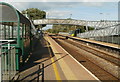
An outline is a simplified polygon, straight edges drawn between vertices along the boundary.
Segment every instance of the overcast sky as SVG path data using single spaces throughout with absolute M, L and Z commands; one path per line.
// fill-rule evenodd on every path
M 40 1 L 36 0 L 13 0 L 15 1 L 9 0 L 4 0 L 2 1 L 7 2 L 11 4 L 16 8 L 21 11 L 26 9 L 29 8 L 40 8 L 38 9 L 46 11 L 47 15 L 47 18 L 53 18 L 66 19 L 71 17 L 72 19 L 85 20 L 117 20 L 118 18 L 118 1 L 120 0 L 51 0 L 53 1 L 49 0 L 38 0 Z M 96 1 L 98 2 L 95 2 Z
M 91 20 L 99 20 L 103 19 L 107 20 L 105 19 L 110 20 L 117 20 L 118 18 L 118 3 L 116 2 L 10 2 L 10 4 L 11 4 L 16 8 L 21 11 L 26 9 L 29 8 L 38 8 L 47 12 L 47 18 L 61 18 L 59 19 L 63 18 L 62 19 L 70 18 L 70 17 L 74 19 Z M 104 13 L 102 14 L 99 13 Z

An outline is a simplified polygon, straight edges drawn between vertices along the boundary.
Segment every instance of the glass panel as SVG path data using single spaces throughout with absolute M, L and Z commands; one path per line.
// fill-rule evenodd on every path
M 20 27 L 20 37 L 22 37 L 22 29 L 23 29 L 21 25 Z
M 6 25 L 6 39 L 10 38 L 9 37 L 9 26 Z
M 18 27 L 17 26 L 13 26 L 13 38 L 17 38 L 17 34 L 18 30 L 17 29 Z
M 13 8 L 9 7 L 8 5 L 0 4 L 0 13 L 2 13 L 2 15 L 0 15 L 0 21 L 18 21 L 18 19 L 16 13 Z
M 3 40 L 5 38 L 4 35 L 4 25 L 0 24 L 0 40 Z
M 17 28 L 18 28 L 14 23 L 14 26 L 12 22 L 11 24 L 9 23 L 5 23 L 7 24 L 3 23 L 1 24 L 0 25 L 0 39 L 2 40 L 3 39 L 7 39 L 16 38 L 17 36 Z

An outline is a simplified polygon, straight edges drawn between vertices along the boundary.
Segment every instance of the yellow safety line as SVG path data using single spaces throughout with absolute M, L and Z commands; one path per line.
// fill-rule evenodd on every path
M 51 59 L 51 60 L 53 64 L 52 63 L 53 66 L 56 78 L 56 80 L 59 80 L 59 82 L 62 82 L 57 68 L 56 64 L 54 62 L 56 61 L 52 58 Z M 46 43 L 48 48 L 49 54 L 50 52 L 50 57 L 52 57 L 51 52 L 49 46 L 47 42 Z M 47 39 L 48 41 L 48 36 Z
M 60 59 L 58 63 L 59 63 L 60 66 L 62 66 L 61 69 L 63 72 L 67 80 L 77 80 L 76 76 L 74 74 L 67 64 L 63 59 L 64 58 Z M 52 48 L 54 52 L 59 53 L 58 50 L 55 49 L 55 47 L 52 47 Z M 58 59 L 62 57 L 60 55 L 56 55 L 57 60 Z M 58 45 L 57 42 L 56 45 Z M 53 45 L 52 43 L 51 45 Z

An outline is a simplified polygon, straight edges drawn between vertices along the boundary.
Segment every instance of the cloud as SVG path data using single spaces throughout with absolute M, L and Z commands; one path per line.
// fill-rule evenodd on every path
M 19 10 L 24 10 L 28 8 L 39 8 L 41 10 L 45 10 L 45 11 L 57 9 L 64 8 L 72 8 L 76 6 L 77 5 L 81 5 L 79 3 L 67 2 L 63 3 L 65 2 L 9 2 L 9 3 Z
M 73 13 L 69 10 L 65 10 L 63 9 L 75 7 L 77 3 L 79 5 L 78 3 L 68 2 L 65 3 L 61 2 L 62 3 L 56 2 L 38 2 L 40 3 L 36 2 L 9 2 L 10 4 L 14 6 L 14 7 L 20 11 L 24 10 L 28 8 L 37 8 L 41 10 L 43 10 L 47 12 L 47 17 L 50 18 L 63 18 L 70 17 L 70 14 Z
M 109 18 L 110 20 L 110 16 L 112 20 L 113 18 L 116 19 L 115 16 L 119 16 L 114 14 L 118 12 L 116 12 L 117 10 L 117 3 L 113 3 L 97 2 L 88 2 L 85 0 L 83 1 L 85 2 L 8 2 L 16 8 L 21 11 L 26 9 L 29 8 L 37 8 L 41 10 L 43 10 L 47 12 L 47 17 L 52 18 L 58 18 L 62 19 L 65 18 L 65 19 L 70 17 L 70 14 L 72 14 L 72 18 L 77 19 L 91 19 L 89 20 L 94 19 L 99 19 L 102 18 L 98 15 L 100 12 L 105 13 L 110 13 Z M 45 0 L 47 1 L 49 0 Z M 111 16 L 112 15 L 114 16 Z
M 16 8 L 16 9 L 21 11 L 26 9 L 29 8 L 30 4 L 31 3 L 19 2 L 9 2 L 12 6 Z
M 2 1 L 9 2 L 119 2 L 119 0 L 28 0 L 30 1 L 26 0 L 4 0 Z
M 51 11 L 48 11 L 47 14 L 47 18 L 61 18 L 59 19 L 65 18 L 69 16 L 70 16 L 71 12 L 70 11 L 66 11 L 62 10 L 60 11 L 55 10 Z
M 99 6 L 103 6 L 105 2 L 83 2 L 83 5 L 86 6 L 91 6 L 95 7 Z

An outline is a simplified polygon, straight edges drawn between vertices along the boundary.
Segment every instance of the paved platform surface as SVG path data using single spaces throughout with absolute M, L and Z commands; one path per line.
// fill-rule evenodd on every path
M 65 51 L 52 39 L 48 36 L 47 35 L 43 37 L 45 38 L 38 39 L 34 42 L 35 44 L 33 46 L 34 50 L 32 55 L 29 58 L 29 59 L 21 69 L 21 72 L 20 72 L 18 77 L 17 80 L 24 81 L 26 80 L 31 81 L 38 80 L 36 81 L 41 80 L 80 80 L 97 81 L 98 79 L 80 64 L 72 57 Z

